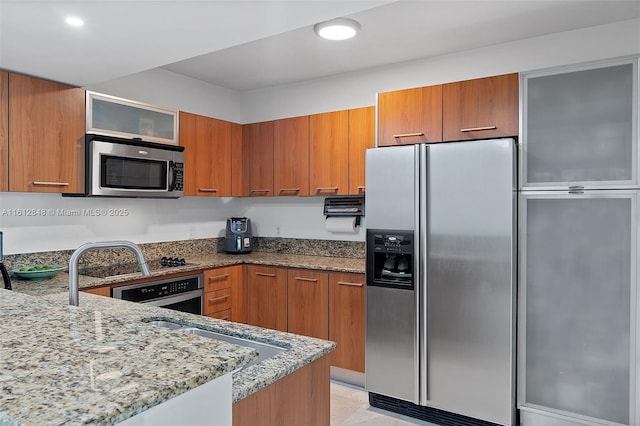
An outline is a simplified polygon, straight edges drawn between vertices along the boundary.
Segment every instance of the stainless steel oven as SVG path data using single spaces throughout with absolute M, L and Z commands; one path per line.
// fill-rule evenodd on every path
M 153 306 L 162 307 L 178 311 L 202 315 L 203 311 L 203 274 L 197 274 L 195 275 L 183 276 L 176 278 L 169 278 L 160 280 L 117 287 L 112 290 L 112 297 L 114 298 L 147 304 Z

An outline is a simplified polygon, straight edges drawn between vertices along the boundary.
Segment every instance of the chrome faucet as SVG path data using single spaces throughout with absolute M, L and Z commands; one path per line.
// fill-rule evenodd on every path
M 137 245 L 129 241 L 121 240 L 117 241 L 91 242 L 82 245 L 75 250 L 69 260 L 69 305 L 79 306 L 78 262 L 80 257 L 87 251 L 95 249 L 128 248 L 136 255 L 140 270 L 144 276 L 150 276 L 150 272 L 142 251 Z

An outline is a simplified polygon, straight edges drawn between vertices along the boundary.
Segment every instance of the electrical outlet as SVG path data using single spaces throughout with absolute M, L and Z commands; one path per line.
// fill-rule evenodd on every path
M 281 236 L 281 227 L 280 225 L 276 225 L 275 224 L 274 229 L 275 236 Z

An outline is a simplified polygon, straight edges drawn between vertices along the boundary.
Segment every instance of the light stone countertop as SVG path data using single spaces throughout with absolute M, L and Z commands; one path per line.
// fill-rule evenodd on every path
M 134 303 L 81 292 L 79 308 L 68 306 L 68 273 L 62 272 L 52 279 L 43 281 L 12 280 L 14 292 L 0 291 L 1 320 L 4 324 L 0 344 L 0 386 L 3 390 L 0 400 L 0 424 L 44 424 L 37 415 L 40 410 L 72 419 L 74 423 L 113 424 L 222 374 L 220 369 L 221 357 L 229 368 L 247 364 L 256 351 L 206 338 L 160 328 L 143 323 L 147 321 L 161 319 L 286 347 L 286 351 L 233 374 L 233 402 L 238 401 L 332 351 L 336 347 L 333 342 Z M 179 272 L 194 271 L 239 264 L 256 264 L 359 273 L 364 273 L 364 259 L 324 257 L 255 252 L 241 255 L 215 254 L 186 259 L 195 265 L 152 271 L 152 275 L 160 277 Z M 100 398 L 94 402 L 80 401 L 88 382 L 96 384 L 87 371 L 87 351 L 100 357 L 107 356 L 92 346 L 97 344 L 97 318 L 100 318 L 100 333 L 118 344 L 111 360 L 93 364 L 93 374 L 105 378 L 98 389 Z M 44 395 L 50 393 L 60 399 L 37 400 L 15 409 L 15 396 L 31 391 L 39 379 L 43 381 Z M 80 287 L 84 289 L 109 285 L 141 278 L 141 274 L 129 274 L 105 279 L 79 276 Z M 166 382 L 161 385 L 147 384 L 145 377 L 130 360 L 137 356 L 146 369 L 162 376 Z M 81 375 L 70 386 L 64 377 L 71 369 Z M 56 355 L 59 350 L 78 354 L 69 359 Z M 22 324 L 6 333 L 5 326 L 22 319 Z M 55 376 L 57 368 L 47 367 L 48 362 L 58 363 L 63 374 Z M 186 356 L 186 362 L 174 367 L 172 362 Z M 159 362 L 153 362 L 158 356 L 168 368 L 158 369 Z M 110 371 L 123 371 L 122 376 L 112 379 Z M 31 356 L 29 350 L 32 345 L 40 349 Z M 122 337 L 122 333 L 133 342 L 130 347 Z M 73 337 L 82 337 L 86 342 L 80 344 Z M 24 375 L 18 380 L 12 370 Z M 25 358 L 17 366 L 12 360 Z M 95 371 L 95 365 L 104 366 L 103 370 Z M 19 342 L 27 338 L 28 346 Z M 147 399 L 141 399 L 139 393 L 143 393 Z M 37 376 L 29 376 L 32 369 Z M 81 332 L 74 334 L 75 327 Z
M 183 334 L 178 334 L 141 322 L 138 317 L 127 316 L 127 307 L 120 303 L 120 309 L 111 305 L 114 301 L 103 297 L 97 304 L 111 309 L 91 307 L 85 295 L 81 298 L 85 306 L 73 307 L 56 300 L 35 297 L 0 289 L 0 389 L 0 424 L 39 425 L 82 424 L 114 424 L 139 413 L 245 365 L 257 356 L 255 350 L 214 340 Z
M 167 268 L 151 271 L 153 277 L 161 277 L 181 272 L 197 271 L 239 264 L 251 264 L 301 268 L 339 272 L 365 273 L 365 260 L 358 258 L 348 258 L 285 254 L 269 252 L 253 252 L 245 254 L 233 254 L 217 253 L 201 256 L 185 258 L 189 265 L 178 267 Z M 51 279 L 40 281 L 31 281 L 12 277 L 12 285 L 15 290 L 22 293 L 38 296 L 68 291 L 68 284 L 69 278 L 67 272 L 61 272 Z M 137 279 L 143 278 L 141 273 L 134 273 L 105 278 L 97 278 L 81 275 L 79 277 L 79 289 L 85 289 L 121 283 Z

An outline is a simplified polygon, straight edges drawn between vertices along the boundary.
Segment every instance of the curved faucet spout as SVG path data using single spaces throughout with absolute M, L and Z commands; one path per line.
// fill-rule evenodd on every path
M 126 248 L 132 251 L 136 256 L 140 270 L 144 276 L 150 276 L 150 272 L 142 251 L 137 245 L 129 241 L 123 240 L 116 241 L 90 242 L 82 245 L 75 250 L 69 260 L 69 305 L 78 306 L 79 302 L 78 266 L 79 258 L 86 252 L 90 250 L 99 249 Z

